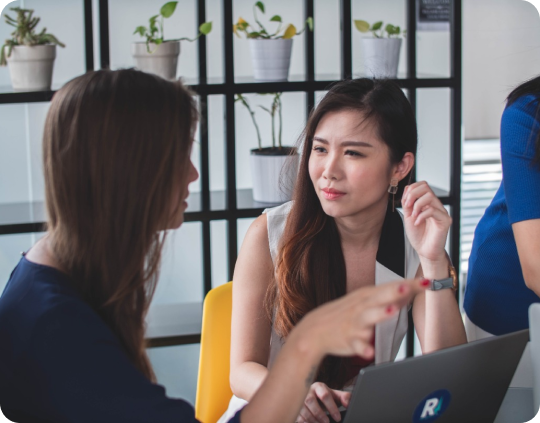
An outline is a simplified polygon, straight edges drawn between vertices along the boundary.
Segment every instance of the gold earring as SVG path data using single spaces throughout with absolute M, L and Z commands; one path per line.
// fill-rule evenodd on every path
M 398 189 L 398 183 L 399 181 L 395 179 L 392 179 L 389 186 L 388 191 L 393 196 L 392 199 L 392 205 L 393 213 L 395 210 L 395 194 L 397 193 Z

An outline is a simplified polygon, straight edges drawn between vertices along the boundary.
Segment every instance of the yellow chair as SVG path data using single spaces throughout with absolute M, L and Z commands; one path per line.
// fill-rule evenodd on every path
M 202 324 L 200 356 L 198 379 L 195 408 L 196 418 L 203 423 L 215 423 L 227 409 L 232 393 L 229 380 L 230 366 L 230 347 L 232 303 L 232 281 L 213 289 L 207 295 L 204 302 Z

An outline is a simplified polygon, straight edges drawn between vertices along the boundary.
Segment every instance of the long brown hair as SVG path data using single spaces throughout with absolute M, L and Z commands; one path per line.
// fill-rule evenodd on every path
M 170 204 L 176 190 L 182 190 L 189 171 L 189 155 L 197 118 L 197 111 L 192 94 L 179 82 L 170 82 L 152 75 L 133 70 L 106 71 L 102 70 L 85 74 L 70 81 L 55 94 L 45 123 L 43 148 L 48 235 L 53 253 L 71 279 L 84 300 L 94 309 L 120 340 L 131 361 L 149 380 L 156 380 L 145 350 L 144 320 L 157 280 L 165 233 L 172 216 L 180 210 L 181 204 Z
M 286 337 L 301 318 L 311 310 L 324 303 L 346 294 L 346 270 L 339 232 L 334 219 L 325 214 L 316 193 L 309 175 L 309 162 L 314 135 L 319 122 L 326 113 L 341 110 L 355 110 L 361 112 L 365 118 L 375 123 L 380 139 L 389 147 L 391 163 L 398 163 L 408 151 L 416 155 L 417 139 L 416 122 L 412 108 L 402 91 L 395 83 L 387 80 L 358 79 L 338 82 L 332 87 L 309 117 L 305 130 L 300 139 L 303 151 L 293 198 L 292 208 L 288 216 L 276 263 L 275 285 L 270 287 L 266 300 L 267 312 L 273 317 L 275 330 L 282 338 Z M 347 379 L 347 360 L 328 356 L 321 365 L 317 379 L 334 388 L 341 388 Z M 400 182 L 396 197 L 400 199 L 407 181 L 407 177 Z

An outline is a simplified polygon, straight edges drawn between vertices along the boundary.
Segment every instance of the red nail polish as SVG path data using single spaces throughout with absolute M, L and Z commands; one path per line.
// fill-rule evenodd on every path
M 387 314 L 389 314 L 393 313 L 394 309 L 394 306 L 390 305 L 388 306 L 387 306 L 386 310 Z
M 424 279 L 420 282 L 421 286 L 426 287 L 430 285 L 430 280 L 428 279 Z

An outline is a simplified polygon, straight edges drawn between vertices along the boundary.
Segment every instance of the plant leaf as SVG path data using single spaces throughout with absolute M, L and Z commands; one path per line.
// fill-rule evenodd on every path
M 379 22 L 374 23 L 372 27 L 371 28 L 372 31 L 374 31 L 378 30 L 382 28 L 383 22 L 381 21 L 377 21 Z
M 275 22 L 282 22 L 282 18 L 278 15 L 274 15 L 270 20 L 270 21 Z
M 311 17 L 309 17 L 306 19 L 306 23 L 308 27 L 311 30 L 309 31 L 313 31 L 313 18 Z
M 199 31 L 204 35 L 206 35 L 210 33 L 212 29 L 212 22 L 206 22 L 202 24 L 201 24 L 199 28 Z M 233 29 L 234 31 L 234 28 Z
M 357 30 L 363 33 L 367 33 L 368 32 L 370 27 L 369 23 L 363 20 L 354 20 L 355 28 L 356 26 Z
M 249 38 L 256 38 L 260 37 L 261 34 L 259 32 L 253 31 L 255 32 L 248 33 L 247 36 Z
M 262 13 L 265 13 L 265 8 L 264 4 L 260 1 L 259 1 L 255 4 L 255 8 L 256 7 L 260 9 Z
M 138 34 L 143 37 L 144 37 L 145 34 L 147 30 L 147 28 L 143 26 L 138 26 L 135 30 L 133 34 Z
M 289 24 L 284 33 L 282 38 L 285 39 L 289 39 L 296 35 L 296 29 L 294 25 L 293 24 Z
M 177 1 L 172 1 L 165 4 L 161 7 L 160 14 L 165 18 L 169 18 L 174 12 L 178 3 Z

